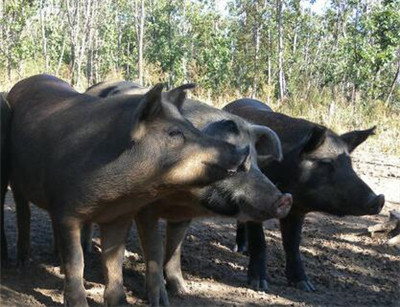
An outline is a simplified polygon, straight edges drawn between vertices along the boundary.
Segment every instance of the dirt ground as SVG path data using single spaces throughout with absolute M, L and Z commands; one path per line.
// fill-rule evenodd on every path
M 306 219 L 301 250 L 309 279 L 313 282 L 317 289 L 316 293 L 307 293 L 287 286 L 284 274 L 284 257 L 277 220 L 272 220 L 265 223 L 265 231 L 268 247 L 268 271 L 270 279 L 270 289 L 267 293 L 250 290 L 246 286 L 246 274 L 247 256 L 230 251 L 234 244 L 235 224 L 233 220 L 217 218 L 196 221 L 187 236 L 183 250 L 183 270 L 188 283 L 189 294 L 182 298 L 170 297 L 171 305 L 176 306 L 337 306 L 400 306 L 400 250 L 385 245 L 386 237 L 371 238 L 366 227 L 387 220 L 389 209 L 400 209 L 400 158 L 376 155 L 360 152 L 356 152 L 353 158 L 356 170 L 373 188 L 377 193 L 385 193 L 387 201 L 383 211 L 376 216 L 338 218 L 321 214 L 309 214 Z M 8 194 L 6 206 L 6 233 L 8 237 L 10 255 L 14 263 L 1 271 L 1 306 L 62 306 L 62 295 L 63 279 L 52 252 L 52 245 L 50 221 L 47 214 L 33 206 L 31 263 L 25 270 L 18 270 L 15 266 L 15 244 L 16 240 L 15 209 L 11 196 Z M 137 238 L 136 229 L 132 229 L 127 247 L 127 256 L 124 265 L 124 279 L 129 302 L 136 305 L 145 305 L 144 290 L 144 267 Z M 97 306 L 102 305 L 103 280 L 98 249 L 98 238 L 96 235 L 94 252 L 86 261 L 85 271 L 86 285 L 90 305 Z

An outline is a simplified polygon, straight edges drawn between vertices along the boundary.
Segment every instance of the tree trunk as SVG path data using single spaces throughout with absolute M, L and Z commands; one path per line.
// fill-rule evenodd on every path
M 255 29 L 254 40 L 255 45 L 254 60 L 254 74 L 252 90 L 252 97 L 254 97 L 256 95 L 258 83 L 258 75 L 257 70 L 259 59 L 260 39 L 260 27 L 258 23 Z
M 98 24 L 97 23 L 97 15 L 98 7 L 96 6 L 97 2 L 95 1 L 94 1 L 90 10 L 91 11 L 90 15 L 89 19 L 90 18 L 88 26 L 87 45 L 88 46 L 86 71 L 87 81 L 88 86 L 94 84 L 93 68 L 94 46 L 94 34 L 95 30 L 94 25 Z
M 97 29 L 94 36 L 94 55 L 93 53 L 94 78 L 93 83 L 97 83 L 100 79 L 100 72 L 99 74 L 100 68 L 100 61 L 98 53 L 99 47 L 100 46 L 99 41 L 99 37 Z
M 45 72 L 49 72 L 49 60 L 47 52 L 47 41 L 45 27 L 45 23 L 46 23 L 45 19 L 44 4 L 44 0 L 41 0 L 40 5 L 40 10 L 39 8 L 40 13 L 40 17 L 42 40 L 42 50 L 43 56 L 45 63 Z
M 283 44 L 283 35 L 282 14 L 282 0 L 277 0 L 277 15 L 278 37 L 278 56 L 279 78 L 279 90 L 280 100 L 283 101 L 286 95 L 286 86 L 283 63 L 284 65 Z
M 393 80 L 391 86 L 389 93 L 385 102 L 388 104 L 390 100 L 396 86 L 397 81 L 399 80 L 400 68 L 400 45 L 399 48 L 397 52 L 398 61 L 397 62 L 397 69 Z
M 169 57 L 169 73 L 168 84 L 168 88 L 170 88 L 173 86 L 174 80 L 173 64 L 172 49 L 172 4 L 172 0 L 169 0 L 168 15 L 168 37 Z
M 144 29 L 145 11 L 144 0 L 141 0 L 140 19 L 138 33 L 138 78 L 139 84 L 143 85 L 143 47 Z
M 356 99 L 356 85 L 357 84 L 353 83 L 352 90 L 351 98 L 351 102 L 354 106 Z
M 64 35 L 63 39 L 61 53 L 59 57 L 59 59 L 56 71 L 56 75 L 60 74 L 59 73 L 59 71 L 61 67 L 64 56 L 65 51 L 66 39 Z
M 118 18 L 119 13 L 117 16 L 115 19 L 115 26 L 117 30 L 117 48 L 115 56 L 115 65 L 116 69 L 114 69 L 118 72 L 120 70 L 121 64 L 121 54 L 122 36 L 122 27 L 120 18 Z
M 12 61 L 11 52 L 8 52 L 7 61 L 7 71 L 8 81 L 11 82 L 12 80 Z
M 69 68 L 70 66 L 70 71 L 71 85 L 76 85 L 75 78 L 75 74 L 77 55 L 77 50 L 79 50 L 78 43 L 78 34 L 80 15 L 80 1 L 76 1 L 74 4 L 70 2 L 72 0 L 66 0 L 66 10 L 68 21 L 71 40 L 71 44 L 70 49 L 71 54 L 70 56 L 71 58 Z
M 82 35 L 81 36 L 80 48 L 78 56 L 77 65 L 77 73 L 76 84 L 79 85 L 80 83 L 80 75 L 82 67 L 84 57 L 88 40 L 90 34 L 90 30 L 92 26 L 92 9 L 91 11 L 92 5 L 93 5 L 91 0 L 85 0 L 84 13 L 84 22 L 80 31 Z
M 272 51 L 271 45 L 272 47 L 271 32 L 269 28 L 268 31 L 268 51 L 269 49 L 268 55 L 267 66 L 268 76 L 267 80 L 268 88 L 267 100 L 267 104 L 270 105 L 271 89 L 271 72 L 272 74 L 271 67 L 271 49 Z
M 254 73 L 253 78 L 253 83 L 252 87 L 251 98 L 253 98 L 256 96 L 258 84 L 258 74 L 257 70 L 258 70 L 259 55 L 261 36 L 261 26 L 260 21 L 256 19 L 254 27 L 253 40 L 254 46 L 253 73 Z M 258 5 L 256 0 L 255 4 L 255 11 L 257 12 L 259 9 Z
M 63 34 L 62 44 L 61 51 L 60 55 L 59 56 L 57 66 L 55 71 L 55 75 L 59 75 L 59 71 L 60 71 L 64 56 L 65 52 L 66 40 L 66 34 Z M 65 26 L 65 13 L 61 13 L 61 28 L 64 28 Z

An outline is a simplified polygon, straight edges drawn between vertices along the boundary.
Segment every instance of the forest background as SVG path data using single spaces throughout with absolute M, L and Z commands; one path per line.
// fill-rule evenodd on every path
M 377 125 L 377 136 L 366 146 L 369 151 L 400 155 L 400 146 L 396 145 L 400 136 L 400 0 L 324 0 L 324 7 L 320 7 L 322 0 L 311 1 L 301 0 L 200 0 L 0 0 L 0 91 L 7 91 L 18 81 L 33 74 L 46 72 L 64 79 L 83 92 L 90 85 L 104 80 L 127 79 L 149 86 L 162 81 L 170 88 L 186 82 L 195 82 L 199 86 L 192 94 L 202 100 L 220 107 L 238 98 L 249 97 L 261 100 L 277 111 L 293 116 L 305 118 L 325 125 L 340 133 L 353 129 L 361 129 Z

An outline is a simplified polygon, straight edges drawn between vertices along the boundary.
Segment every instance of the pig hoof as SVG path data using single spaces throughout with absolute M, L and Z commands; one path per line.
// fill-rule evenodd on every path
M 243 246 L 239 246 L 236 244 L 232 249 L 233 252 L 241 253 L 245 255 L 248 255 L 247 247 L 245 245 Z
M 171 295 L 181 297 L 187 294 L 188 292 L 184 284 L 184 282 L 180 282 L 174 281 L 175 282 L 169 281 L 167 283 L 167 287 L 168 291 Z
M 104 302 L 104 306 L 108 307 L 115 306 L 129 306 L 128 302 L 127 302 L 126 298 L 124 299 L 122 299 L 117 302 L 113 302 L 109 300 L 105 299 Z
M 291 285 L 301 290 L 308 292 L 314 292 L 316 290 L 312 283 L 306 280 L 301 280 L 303 281 L 296 282 L 292 282 Z
M 72 300 L 65 300 L 64 302 L 64 306 L 67 307 L 79 306 L 80 307 L 89 307 L 86 300 L 84 301 L 77 302 Z
M 110 307 L 113 306 L 129 306 L 129 305 L 126 299 L 125 294 L 123 297 L 113 298 L 104 298 L 104 306 Z
M 104 292 L 104 305 L 107 306 L 126 306 L 128 305 L 125 292 L 123 288 L 121 287 L 106 287 L 105 291 Z
M 89 306 L 86 299 L 86 292 L 83 290 L 85 289 L 81 289 L 75 292 L 76 291 L 68 291 L 64 290 L 64 306 L 69 307 L 75 306 L 84 307 L 89 307 Z
M 154 307 L 163 306 L 168 307 L 170 306 L 169 303 L 168 297 L 161 295 L 159 299 L 159 301 L 154 301 L 150 299 L 149 300 L 149 306 Z
M 148 302 L 150 306 L 157 306 L 155 307 L 162 306 L 170 306 L 169 303 L 168 294 L 165 286 L 163 283 L 160 288 L 158 294 L 157 292 L 149 291 L 149 288 L 147 288 L 147 294 Z
M 251 289 L 252 289 L 256 291 L 267 291 L 269 290 L 269 286 L 267 280 L 263 279 L 259 280 L 260 279 L 253 279 L 249 282 Z

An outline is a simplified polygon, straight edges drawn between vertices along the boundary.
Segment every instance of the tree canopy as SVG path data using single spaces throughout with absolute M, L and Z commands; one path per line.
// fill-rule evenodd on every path
M 294 95 L 308 97 L 312 91 L 328 91 L 352 102 L 366 98 L 385 100 L 392 104 L 400 103 L 399 77 L 400 57 L 400 0 L 332 0 L 323 12 L 313 12 L 311 3 L 316 1 L 294 0 L 228 0 L 225 8 L 215 0 L 22 0 L 0 0 L 0 82 L 10 81 L 30 72 L 46 72 L 62 76 L 82 88 L 107 78 L 112 72 L 126 79 L 142 81 L 146 85 L 161 81 L 173 86 L 189 81 L 195 82 L 211 96 L 234 92 L 259 98 L 264 100 L 289 98 Z

